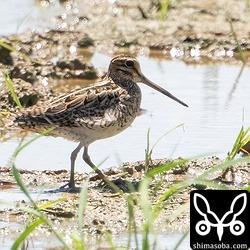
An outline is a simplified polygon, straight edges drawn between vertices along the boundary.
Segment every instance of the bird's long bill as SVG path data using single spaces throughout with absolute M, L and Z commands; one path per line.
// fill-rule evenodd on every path
M 160 86 L 156 84 L 148 79 L 143 75 L 141 75 L 141 82 L 149 86 L 150 87 L 151 87 L 165 95 L 177 102 L 183 105 L 184 106 L 188 107 L 188 105 L 176 97 L 166 90 Z

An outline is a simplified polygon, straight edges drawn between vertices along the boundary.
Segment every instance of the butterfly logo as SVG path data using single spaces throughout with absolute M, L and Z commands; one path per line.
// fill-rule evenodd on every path
M 240 194 L 234 198 L 230 206 L 230 210 L 225 213 L 220 220 L 214 212 L 210 210 L 210 206 L 206 198 L 202 195 L 195 192 L 193 200 L 194 206 L 196 210 L 204 219 L 196 223 L 195 229 L 198 234 L 202 236 L 209 234 L 211 227 L 217 228 L 217 234 L 220 242 L 221 242 L 225 227 L 229 227 L 231 233 L 236 236 L 243 234 L 245 230 L 245 226 L 242 221 L 238 220 L 237 221 L 237 217 L 243 212 L 246 207 L 247 203 L 247 197 L 246 193 Z M 239 200 L 243 198 L 243 204 L 239 211 L 234 211 L 238 209 L 234 206 L 241 201 Z M 223 223 L 229 218 L 232 217 L 231 221 L 227 223 Z M 206 206 L 198 206 L 198 200 L 200 205 L 202 204 Z M 213 222 L 210 220 L 213 219 Z

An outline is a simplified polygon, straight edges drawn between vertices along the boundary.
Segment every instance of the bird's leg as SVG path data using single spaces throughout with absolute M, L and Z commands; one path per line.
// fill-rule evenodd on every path
M 84 148 L 83 159 L 97 174 L 115 193 L 122 193 L 122 191 L 112 182 L 102 173 L 103 172 L 99 170 L 92 162 L 89 155 L 88 154 L 88 146 L 85 145 Z
M 69 186 L 69 188 L 73 190 L 76 189 L 75 184 L 74 176 L 75 164 L 76 159 L 79 152 L 84 145 L 80 142 L 76 149 L 71 153 L 71 158 L 70 156 L 71 164 L 70 175 L 70 179 L 69 183 L 61 187 L 62 188 L 67 187 L 65 186 Z
M 75 163 L 77 156 L 79 152 L 83 146 L 81 142 L 80 142 L 76 149 L 71 153 L 71 158 L 70 156 L 71 162 L 70 178 L 69 185 L 69 187 L 73 189 L 75 188 L 74 171 L 75 173 Z

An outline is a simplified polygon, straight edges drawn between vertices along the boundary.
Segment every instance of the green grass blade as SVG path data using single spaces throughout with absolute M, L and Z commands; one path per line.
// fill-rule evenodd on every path
M 117 249 L 114 244 L 113 241 L 113 239 L 111 233 L 108 231 L 106 231 L 105 234 L 107 240 L 109 244 L 109 249 L 112 250 L 117 250 Z M 123 249 L 125 250 L 125 248 Z
M 5 123 L 2 118 L 2 115 L 4 115 L 4 112 L 0 112 L 0 126 L 4 127 L 5 125 Z
M 154 144 L 151 149 L 152 152 L 153 150 L 158 143 L 167 135 L 177 129 L 177 128 L 184 127 L 184 123 L 182 123 L 178 125 L 161 136 Z
M 23 17 L 17 25 L 16 30 L 15 34 L 16 33 L 18 33 L 20 28 L 27 17 L 31 16 L 29 15 L 35 10 L 32 10 L 25 15 Z
M 80 194 L 80 198 L 78 210 L 78 224 L 80 232 L 82 232 L 83 226 L 83 219 L 85 214 L 87 203 L 87 195 L 89 180 L 89 178 L 85 181 Z
M 178 166 L 181 166 L 187 163 L 190 160 L 183 159 L 176 161 L 167 163 L 156 167 L 148 171 L 148 174 L 147 172 L 146 176 L 151 177 L 153 177 L 159 174 L 161 174 L 174 168 Z
M 80 250 L 84 250 L 86 249 L 85 246 L 84 247 L 82 243 L 83 239 L 82 238 L 78 233 L 74 232 L 70 235 L 70 237 L 72 240 L 74 245 L 74 249 Z
M 184 125 L 184 123 L 180 124 L 175 127 L 161 136 L 153 145 L 150 150 L 150 128 L 148 129 L 147 134 L 147 143 L 145 153 L 145 173 L 147 173 L 149 168 L 149 166 L 153 152 L 154 149 L 159 142 L 167 135 L 176 129 L 180 127 L 183 127 Z
M 25 137 L 22 138 L 19 144 L 19 145 L 15 151 L 10 159 L 9 164 L 8 162 L 8 166 L 12 166 L 16 158 L 21 151 L 32 143 L 36 140 L 43 136 L 44 136 L 51 132 L 54 128 L 49 128 L 51 129 L 45 130 L 43 132 L 31 139 L 29 141 L 22 145 L 22 143 Z
M 3 41 L 1 39 L 0 42 L 0 46 L 10 51 L 16 51 L 15 48 L 10 45 L 9 45 Z
M 20 235 L 19 236 L 15 241 L 11 248 L 11 250 L 15 250 L 19 249 L 19 248 L 23 242 L 29 235 L 31 233 L 40 225 L 43 224 L 43 220 L 41 219 L 36 219 L 33 223 L 26 227 L 25 231 Z
M 191 202 L 187 202 L 183 204 L 176 208 L 174 212 L 172 214 L 168 215 L 164 218 L 167 223 L 170 223 L 175 220 L 186 212 L 190 208 L 190 204 L 189 203 Z
M 154 219 L 152 213 L 151 205 L 149 197 L 149 191 L 148 193 L 149 187 L 149 178 L 145 177 L 140 184 L 140 189 L 139 187 L 140 195 L 140 202 L 142 211 L 144 215 L 146 221 L 142 232 L 143 236 L 142 243 L 142 249 L 149 250 L 150 248 L 149 234 L 153 228 L 154 223 Z
M 246 191 L 250 192 L 250 185 L 248 185 L 248 186 L 243 188 L 243 190 L 248 190 Z
M 173 250 L 178 250 L 181 244 L 187 236 L 189 233 L 190 232 L 187 232 L 183 234 L 181 238 L 178 242 Z
M 149 187 L 149 178 L 145 177 L 140 184 L 139 190 L 140 192 L 140 202 L 141 206 L 144 216 L 149 222 L 149 224 L 153 224 L 152 212 L 149 197 L 149 191 L 148 193 Z
M 127 249 L 130 249 L 131 247 L 132 233 L 132 229 L 133 213 L 133 205 L 130 200 L 131 200 L 130 197 L 130 195 L 127 199 L 128 209 L 128 234 Z
M 135 218 L 134 207 L 134 198 L 133 194 L 132 194 L 127 197 L 128 211 L 128 218 L 129 222 L 128 231 L 128 238 L 127 249 L 130 249 L 131 247 L 131 243 L 132 236 L 133 232 L 134 234 L 136 249 L 139 249 L 138 232 Z
M 36 62 L 38 61 L 32 59 L 30 56 L 23 53 L 17 50 L 17 49 L 1 40 L 0 41 L 0 46 L 12 52 L 15 52 L 16 53 L 25 59 L 28 60 L 39 63 L 40 62 Z
M 166 16 L 167 12 L 168 12 L 171 1 L 172 0 L 160 0 L 159 2 L 160 6 L 160 10 L 159 8 L 160 14 L 160 18 L 163 20 Z
M 20 101 L 16 93 L 12 82 L 8 74 L 4 73 L 3 74 L 5 81 L 6 84 L 9 90 L 14 101 L 20 110 L 22 109 L 22 106 Z
M 171 197 L 171 196 L 179 191 L 183 190 L 184 188 L 188 186 L 188 184 L 186 183 L 180 182 L 169 188 L 159 199 L 154 206 L 153 211 L 154 216 L 155 218 L 156 219 L 164 208 L 164 201 L 165 201 Z
M 210 169 L 206 171 L 198 177 L 195 179 L 199 179 L 199 178 L 203 179 L 207 176 L 217 171 L 225 168 L 231 166 L 236 165 L 242 163 L 250 163 L 250 156 L 248 156 L 235 160 L 226 161 L 222 163 L 217 165 Z
M 241 147 L 242 141 L 244 137 L 245 132 L 243 126 L 242 126 L 236 139 L 234 143 L 233 147 L 231 151 L 228 155 L 226 159 L 226 161 L 234 159 L 236 155 L 239 151 L 239 150 Z
M 23 145 L 20 145 L 16 150 L 13 155 L 14 160 L 20 152 L 25 148 L 38 139 L 50 133 L 54 128 L 52 126 L 52 128 L 42 131 L 41 133 L 31 139 Z
M 62 236 L 53 226 L 53 225 L 49 219 L 45 216 L 44 216 L 42 212 L 28 207 L 18 205 L 17 208 L 23 211 L 33 215 L 36 217 L 41 219 L 50 229 L 55 235 L 60 242 L 62 243 L 65 248 L 66 249 L 71 250 L 71 248 L 64 240 Z
M 87 203 L 87 195 L 89 180 L 89 178 L 85 181 L 80 193 L 80 197 L 78 211 L 78 219 L 77 217 L 78 223 L 78 234 L 77 232 L 73 232 L 70 236 L 73 242 L 74 246 L 74 248 L 78 250 L 82 250 L 86 249 L 85 243 L 83 239 L 82 232 L 83 234 L 83 225 L 84 217 L 86 209 Z
M 15 166 L 14 163 L 12 167 L 12 172 L 15 179 L 19 187 L 24 194 L 25 194 L 36 209 L 38 208 L 36 204 L 30 195 L 22 180 L 21 179 L 19 172 Z
M 148 128 L 147 135 L 147 141 L 145 153 L 145 172 L 147 173 L 149 166 L 151 158 L 151 152 L 153 151 L 150 151 L 150 128 Z
M 65 198 L 59 198 L 59 199 L 52 201 L 47 202 L 44 204 L 38 206 L 38 209 L 41 210 L 49 208 L 55 205 L 59 204 L 67 199 Z
M 20 175 L 16 167 L 15 166 L 14 162 L 19 153 L 26 147 L 39 138 L 44 135 L 50 132 L 53 128 L 52 129 L 46 130 L 42 132 L 42 133 L 35 137 L 30 140 L 23 145 L 22 146 L 23 137 L 22 139 L 19 146 L 18 147 L 15 151 L 11 158 L 11 159 L 8 165 L 11 165 L 12 167 L 12 172 L 15 179 L 18 185 L 22 191 L 28 198 L 35 208 L 38 209 L 38 208 L 36 205 L 36 204 L 29 194 L 29 193 L 21 179 Z
M 149 230 L 148 226 L 144 229 L 143 235 L 142 248 L 144 250 L 150 250 L 149 234 Z M 148 224 L 148 223 L 146 224 L 147 226 Z
M 232 20 L 233 19 L 229 18 L 229 22 L 231 30 L 232 33 L 235 41 L 237 45 L 237 49 L 240 55 L 240 58 L 243 63 L 244 66 L 246 63 L 246 58 L 243 52 L 242 46 L 241 46 L 239 41 L 237 37 L 237 35 L 234 29 Z
M 159 199 L 154 206 L 153 211 L 154 217 L 157 218 L 164 207 L 164 202 L 168 199 L 173 195 L 179 192 L 185 188 L 192 185 L 197 184 L 207 185 L 207 186 L 216 188 L 221 189 L 227 189 L 226 185 L 218 184 L 218 183 L 207 179 L 207 177 L 214 173 L 215 172 L 226 168 L 226 167 L 242 163 L 249 163 L 250 161 L 250 156 L 240 159 L 227 161 L 217 165 L 206 171 L 204 173 L 193 179 L 187 180 L 177 183 L 168 189 Z

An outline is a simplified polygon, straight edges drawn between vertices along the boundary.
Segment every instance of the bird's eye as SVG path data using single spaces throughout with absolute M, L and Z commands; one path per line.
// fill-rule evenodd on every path
M 128 68 L 132 68 L 134 65 L 134 61 L 132 60 L 127 60 L 125 63 L 125 64 Z

